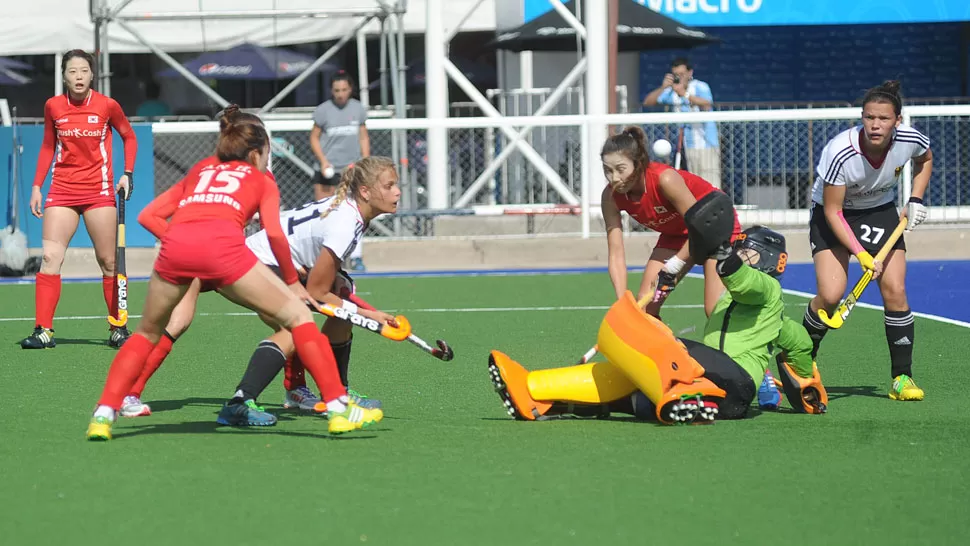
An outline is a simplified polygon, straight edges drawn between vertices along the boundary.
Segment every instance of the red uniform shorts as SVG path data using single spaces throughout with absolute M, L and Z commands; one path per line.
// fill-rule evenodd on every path
M 116 207 L 113 187 L 109 187 L 106 195 L 95 187 L 87 191 L 81 192 L 74 188 L 67 188 L 57 182 L 53 182 L 44 203 L 44 207 L 66 207 L 74 209 L 79 215 L 89 210 L 105 207 Z
M 655 248 L 667 249 L 676 251 L 681 249 L 688 241 L 688 237 L 686 234 L 682 235 L 675 235 L 665 234 L 661 233 Z M 730 241 L 733 243 L 741 233 L 743 231 L 737 219 L 735 219 L 735 224 Z
M 224 220 L 181 223 L 171 226 L 164 236 L 159 254 L 154 265 L 155 272 L 163 279 L 173 284 L 188 285 L 196 278 L 201 279 L 203 291 L 214 290 L 234 283 L 251 270 L 259 260 L 245 244 L 245 235 L 239 227 Z

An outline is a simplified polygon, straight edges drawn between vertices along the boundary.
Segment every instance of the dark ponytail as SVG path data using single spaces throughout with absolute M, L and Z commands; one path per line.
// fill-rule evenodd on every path
M 888 80 L 878 86 L 872 88 L 867 91 L 863 99 L 863 107 L 872 102 L 879 102 L 888 103 L 892 105 L 897 116 L 901 115 L 902 101 L 902 97 L 900 89 L 901 85 L 898 80 Z
M 268 134 L 259 117 L 253 114 L 241 112 L 236 104 L 229 104 L 222 113 L 219 121 L 220 133 L 215 155 L 223 162 L 237 160 L 249 162 L 250 151 L 262 152 L 268 144 L 269 140 Z
M 631 160 L 634 164 L 634 170 L 637 175 L 641 176 L 646 169 L 649 163 L 649 157 L 647 145 L 647 138 L 643 129 L 639 126 L 627 126 L 619 133 L 611 135 L 604 144 L 601 151 L 601 160 L 606 154 L 619 153 Z

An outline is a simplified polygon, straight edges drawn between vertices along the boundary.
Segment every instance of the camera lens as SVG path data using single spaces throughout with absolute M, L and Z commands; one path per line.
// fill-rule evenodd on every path
M 678 84 L 680 83 L 680 79 L 678 76 L 674 76 L 673 78 L 673 82 L 674 84 Z

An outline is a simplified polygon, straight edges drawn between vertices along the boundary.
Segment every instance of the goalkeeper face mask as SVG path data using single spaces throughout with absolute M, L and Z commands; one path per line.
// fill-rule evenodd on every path
M 754 268 L 775 277 L 779 277 L 784 271 L 787 261 L 786 245 L 784 236 L 779 233 L 762 226 L 755 226 L 744 231 L 734 244 L 735 250 L 745 263 Z

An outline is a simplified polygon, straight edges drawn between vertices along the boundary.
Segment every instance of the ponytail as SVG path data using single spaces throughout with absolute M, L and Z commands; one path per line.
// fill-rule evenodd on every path
M 650 161 L 647 149 L 647 138 L 643 129 L 639 126 L 626 126 L 620 133 L 611 135 L 604 144 L 601 150 L 601 160 L 606 154 L 617 153 L 622 154 L 633 162 L 636 175 L 642 177 Z
M 371 156 L 360 160 L 352 166 L 344 170 L 336 190 L 334 198 L 327 210 L 321 214 L 319 218 L 324 218 L 331 212 L 337 208 L 347 199 L 348 195 L 355 199 L 359 198 L 361 186 L 373 187 L 377 184 L 380 174 L 386 170 L 394 170 L 394 163 L 390 158 L 378 156 Z

